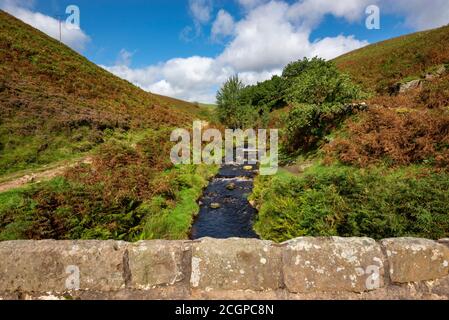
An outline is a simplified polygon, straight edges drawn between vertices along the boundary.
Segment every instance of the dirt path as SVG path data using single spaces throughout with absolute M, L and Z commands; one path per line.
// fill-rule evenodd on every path
M 38 172 L 32 173 L 4 182 L 0 182 L 0 193 L 19 188 L 31 183 L 38 183 L 44 181 L 50 180 L 53 178 L 63 175 L 66 169 L 73 167 L 79 164 L 92 164 L 92 157 L 86 157 L 76 161 L 69 164 L 62 165 L 58 167 Z

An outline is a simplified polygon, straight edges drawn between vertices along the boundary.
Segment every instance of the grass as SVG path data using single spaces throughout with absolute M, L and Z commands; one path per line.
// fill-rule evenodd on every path
M 381 42 L 349 53 L 334 60 L 338 67 L 372 95 L 367 101 L 370 106 L 367 110 L 362 110 L 341 124 L 331 129 L 309 156 L 298 145 L 299 151 L 280 155 L 286 162 L 295 164 L 280 170 L 277 175 L 269 177 L 257 177 L 251 198 L 260 210 L 254 229 L 262 238 L 280 242 L 300 236 L 366 236 L 378 239 L 391 237 L 410 236 L 437 239 L 449 236 L 449 181 L 448 164 L 449 138 L 447 113 L 449 104 L 449 74 L 442 74 L 424 82 L 422 88 L 398 95 L 389 95 L 397 84 L 424 78 L 426 74 L 433 73 L 449 62 L 449 26 L 413 34 Z M 286 126 L 282 116 L 277 112 L 272 114 L 272 123 L 281 127 Z M 330 119 L 320 118 L 326 124 L 331 125 Z M 283 151 L 288 150 L 289 145 L 283 145 Z
M 218 167 L 201 165 L 197 167 L 189 166 L 180 168 L 181 172 L 179 178 L 185 182 L 185 188 L 180 191 L 178 197 L 178 201 L 174 206 L 164 207 L 166 203 L 163 198 L 159 197 L 154 198 L 148 205 L 144 205 L 143 209 L 147 212 L 142 234 L 137 238 L 141 240 L 162 239 L 188 239 L 190 230 L 194 217 L 198 214 L 199 210 L 198 200 L 201 196 L 204 188 L 208 185 L 209 179 L 218 172 Z
M 1 222 L 0 241 L 13 240 L 21 239 L 22 231 L 31 227 L 32 223 L 26 219 L 15 219 L 7 213 L 12 212 L 16 213 L 21 212 L 25 217 L 28 213 L 27 211 L 32 209 L 35 203 L 33 201 L 29 201 L 24 197 L 24 193 L 28 191 L 28 188 L 23 188 L 10 191 L 4 193 L 0 193 L 0 220 Z M 25 207 L 29 210 L 23 210 Z

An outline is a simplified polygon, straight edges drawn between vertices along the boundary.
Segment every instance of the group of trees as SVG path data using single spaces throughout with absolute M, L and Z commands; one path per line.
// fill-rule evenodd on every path
M 309 59 L 305 58 L 286 65 L 281 76 L 274 76 L 269 80 L 250 86 L 245 86 L 240 80 L 237 75 L 230 78 L 217 93 L 218 114 L 222 123 L 231 128 L 243 128 L 251 126 L 266 125 L 269 119 L 269 114 L 274 110 L 288 105 L 292 107 L 289 113 L 285 118 L 285 135 L 286 149 L 293 152 L 299 148 L 307 148 L 314 144 L 327 132 L 328 128 L 355 112 L 347 103 L 363 96 L 361 89 L 350 81 L 349 76 L 339 71 L 334 63 L 318 58 Z
M 264 83 L 253 86 L 245 86 L 236 74 L 230 78 L 222 87 L 217 94 L 218 115 L 221 122 L 225 125 L 234 129 L 266 124 L 271 107 L 272 101 L 269 96 L 276 91 L 274 89 L 268 90 L 263 88 Z M 272 80 L 264 82 L 268 83 Z

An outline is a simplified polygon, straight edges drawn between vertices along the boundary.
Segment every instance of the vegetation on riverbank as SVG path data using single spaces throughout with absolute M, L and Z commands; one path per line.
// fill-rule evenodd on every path
M 298 176 L 284 171 L 273 177 L 258 177 L 252 198 L 259 210 L 259 216 L 255 226 L 256 232 L 263 238 L 280 242 L 293 238 L 303 236 L 366 236 L 378 239 L 393 237 L 410 236 L 438 239 L 449 236 L 449 173 L 436 173 L 430 168 L 415 166 L 392 169 L 377 167 L 366 169 L 356 169 L 350 166 L 334 165 L 329 166 L 317 164 Z
M 99 148 L 93 159 L 93 165 L 80 165 L 67 171 L 65 177 L 0 194 L 0 240 L 29 239 L 115 239 L 131 241 L 143 239 L 187 239 L 193 218 L 198 211 L 197 201 L 208 181 L 218 170 L 213 166 L 187 166 L 173 167 L 169 161 L 169 146 L 163 132 L 146 131 L 137 137 L 115 136 Z

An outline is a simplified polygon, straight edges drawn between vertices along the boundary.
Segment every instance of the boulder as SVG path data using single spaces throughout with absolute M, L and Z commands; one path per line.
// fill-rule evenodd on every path
M 423 81 L 419 79 L 415 80 L 413 80 L 411 81 L 400 85 L 399 92 L 400 93 L 404 93 L 411 90 L 421 88 L 423 83 Z
M 227 189 L 230 191 L 232 191 L 236 189 L 236 184 L 234 183 L 230 183 L 226 186 L 226 190 Z

